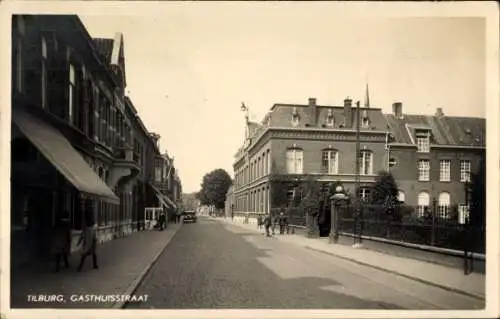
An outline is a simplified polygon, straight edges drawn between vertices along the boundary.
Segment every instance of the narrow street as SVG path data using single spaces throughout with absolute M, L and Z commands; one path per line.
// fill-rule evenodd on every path
M 274 238 L 267 238 L 262 234 L 246 230 L 240 227 L 201 217 L 198 223 L 184 225 L 169 244 L 153 267 L 136 290 L 135 294 L 149 294 L 147 303 L 125 305 L 128 309 L 139 308 L 179 309 L 194 308 L 282 308 L 305 309 L 310 308 L 359 309 L 479 309 L 483 304 L 478 300 L 357 264 L 281 241 Z

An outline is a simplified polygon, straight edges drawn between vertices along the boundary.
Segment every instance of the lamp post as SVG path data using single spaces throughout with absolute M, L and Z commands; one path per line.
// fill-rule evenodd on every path
M 335 193 L 330 197 L 331 201 L 331 226 L 329 240 L 330 243 L 337 243 L 339 236 L 339 209 L 342 204 L 348 197 L 345 192 L 343 187 L 340 185 L 335 188 Z
M 470 242 L 472 240 L 471 236 L 470 219 L 470 203 L 471 185 L 469 181 L 464 182 L 465 200 L 465 204 L 467 212 L 467 216 L 464 216 L 464 228 L 465 232 L 463 240 L 464 240 L 464 275 L 470 274 L 473 270 L 473 254 L 471 251 L 469 255 Z M 469 257 L 470 255 L 470 266 L 469 263 Z

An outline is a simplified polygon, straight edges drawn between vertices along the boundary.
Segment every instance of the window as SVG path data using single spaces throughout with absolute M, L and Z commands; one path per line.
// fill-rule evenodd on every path
M 373 164 L 372 166 L 373 155 L 371 151 L 366 150 L 362 150 L 360 154 L 360 159 L 359 157 L 360 163 L 360 174 L 363 175 L 371 175 L 373 171 Z
M 162 172 L 161 167 L 157 166 L 155 169 L 155 181 L 157 182 L 161 182 L 162 174 Z
M 362 120 L 361 126 L 364 128 L 369 128 L 370 124 L 370 122 L 368 118 L 366 117 L 365 116 Z
M 22 92 L 23 88 L 23 50 L 22 39 L 20 35 L 17 40 L 16 65 L 17 67 L 17 88 L 19 92 Z
M 451 179 L 450 169 L 451 165 L 451 161 L 449 160 L 441 160 L 440 163 L 440 181 L 445 182 L 449 182 Z
M 294 108 L 292 114 L 292 116 L 291 121 L 293 126 L 298 126 L 299 124 L 299 116 L 296 108 Z
M 68 112 L 68 119 L 70 124 L 73 124 L 73 114 L 75 90 L 76 82 L 75 69 L 74 67 L 71 63 L 69 66 L 69 77 L 70 81 L 69 86 L 69 91 Z
M 419 160 L 418 163 L 418 180 L 421 181 L 429 181 L 430 179 L 430 161 L 428 160 Z
M 404 192 L 400 190 L 399 192 L 398 190 L 398 201 L 401 202 L 405 202 L 405 194 Z
M 468 182 L 470 181 L 471 167 L 471 162 L 468 160 L 461 160 L 460 163 L 460 181 L 463 182 Z
M 445 219 L 449 218 L 450 208 L 450 197 L 449 193 L 444 192 L 439 194 L 438 203 L 438 214 L 439 218 L 444 219 Z
M 300 149 L 291 149 L 287 150 L 287 173 L 292 174 L 302 174 L 303 168 L 303 151 Z
M 428 193 L 426 192 L 420 192 L 418 195 L 418 204 L 417 211 L 418 217 L 424 217 L 424 213 L 429 209 L 430 198 Z
M 430 133 L 427 131 L 417 131 L 416 136 L 417 147 L 417 151 L 421 153 L 428 153 L 430 150 Z
M 458 215 L 459 223 L 464 225 L 469 217 L 469 206 L 464 204 L 459 204 L 458 209 Z
M 331 174 L 338 174 L 338 152 L 335 150 L 324 150 L 322 153 L 322 170 L 324 173 Z
M 371 190 L 370 192 L 370 188 L 366 187 L 361 187 L 359 190 L 359 197 L 364 201 L 368 200 L 370 196 Z
M 41 45 L 42 49 L 41 70 L 41 104 L 42 108 L 46 108 L 47 98 L 47 48 L 47 44 L 45 38 L 42 37 Z
M 331 127 L 335 126 L 334 125 L 334 117 L 332 111 L 333 110 L 329 110 L 326 120 L 326 126 Z

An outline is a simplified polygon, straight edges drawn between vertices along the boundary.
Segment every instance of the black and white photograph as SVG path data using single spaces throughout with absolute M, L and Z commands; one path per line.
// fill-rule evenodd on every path
M 426 3 L 248 1 L 223 2 L 145 1 L 8 1 L 1 5 L 1 157 L 2 183 L 1 312 L 6 318 L 50 316 L 50 310 L 61 316 L 107 317 L 124 315 L 166 317 L 256 318 L 411 317 L 498 317 L 498 133 L 498 9 L 494 2 Z

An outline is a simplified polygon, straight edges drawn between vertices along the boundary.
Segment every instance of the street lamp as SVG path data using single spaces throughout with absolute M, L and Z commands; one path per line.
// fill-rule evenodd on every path
M 344 189 L 340 184 L 334 189 L 334 194 L 330 197 L 331 201 L 331 227 L 329 239 L 329 243 L 337 243 L 339 236 L 339 226 L 338 224 L 339 218 L 338 218 L 340 207 L 346 201 L 348 197 Z

